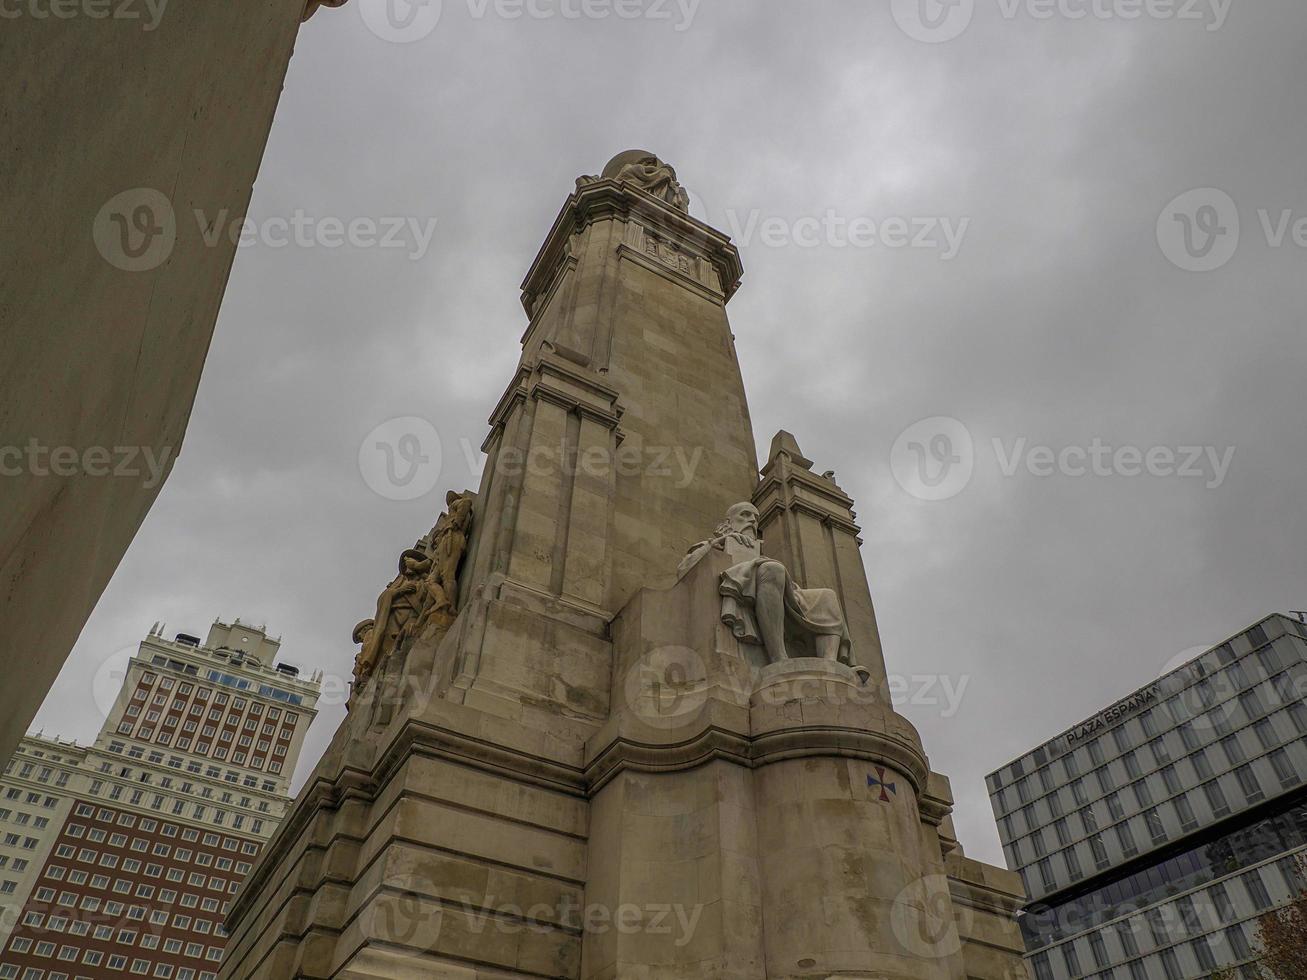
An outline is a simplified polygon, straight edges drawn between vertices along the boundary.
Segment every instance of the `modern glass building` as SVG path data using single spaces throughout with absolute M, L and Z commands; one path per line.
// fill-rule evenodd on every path
M 1008 865 L 1023 876 L 1030 902 L 1021 920 L 1032 974 L 1037 980 L 1182 980 L 1207 976 L 1220 967 L 1245 965 L 1254 957 L 1257 916 L 1295 896 L 1303 887 L 1294 861 L 1307 851 L 1307 624 L 1274 614 L 1008 764 L 987 778 Z

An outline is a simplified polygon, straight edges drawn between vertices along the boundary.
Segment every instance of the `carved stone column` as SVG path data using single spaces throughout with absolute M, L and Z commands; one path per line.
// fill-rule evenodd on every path
M 803 456 L 793 435 L 781 430 L 772 440 L 769 456 L 752 499 L 759 512 L 764 554 L 782 562 L 802 588 L 832 588 L 839 597 L 852 638 L 854 663 L 867 668 L 878 688 L 885 686 L 886 670 L 871 594 L 860 552 L 861 541 L 852 499 L 837 485 L 832 475 L 814 473 L 812 461 Z

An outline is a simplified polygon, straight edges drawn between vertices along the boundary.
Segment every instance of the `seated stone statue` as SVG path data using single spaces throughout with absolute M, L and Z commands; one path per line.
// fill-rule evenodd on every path
M 774 663 L 791 658 L 786 645 L 786 628 L 797 634 L 811 636 L 818 657 L 852 665 L 850 637 L 836 593 L 829 589 L 799 589 L 781 562 L 762 556 L 758 525 L 759 511 L 749 502 L 733 505 L 711 539 L 692 546 L 678 569 L 682 576 L 711 550 L 722 550 L 734 563 L 722 575 L 719 588 L 722 598 L 721 618 L 738 640 L 763 646 L 769 661 Z

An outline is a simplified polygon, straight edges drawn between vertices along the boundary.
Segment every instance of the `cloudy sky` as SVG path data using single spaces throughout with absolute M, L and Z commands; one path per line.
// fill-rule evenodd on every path
M 89 741 L 101 722 L 88 677 L 157 621 L 201 636 L 215 616 L 267 623 L 289 661 L 347 676 L 354 651 L 348 635 L 392 574 L 395 554 L 430 526 L 448 490 L 477 484 L 468 456 L 515 365 L 525 320 L 516 289 L 574 180 L 630 146 L 651 148 L 677 167 L 700 215 L 737 238 L 746 282 L 729 307 L 761 451 L 782 426 L 857 499 L 867 565 L 891 670 L 905 679 L 903 712 L 922 730 L 934 767 L 952 778 L 960 834 L 972 855 L 1002 862 L 982 779 L 992 769 L 1154 677 L 1184 651 L 1214 643 L 1270 612 L 1305 608 L 1304 312 L 1307 218 L 1305 21 L 1301 0 L 957 0 L 957 5 L 821 0 L 624 0 L 634 18 L 563 16 L 612 9 L 601 0 L 539 0 L 520 18 L 507 3 L 445 0 L 438 22 L 420 8 L 409 27 L 390 27 L 377 0 L 356 0 L 320 13 L 302 29 L 252 201 L 251 219 L 408 218 L 400 246 L 253 243 L 239 250 L 179 464 L 86 628 L 34 727 Z M 401 503 L 372 492 L 359 469 L 359 446 L 375 426 L 402 415 L 429 419 L 440 434 L 443 464 L 429 496 Z M 309 738 L 301 780 L 344 713 L 325 706 Z

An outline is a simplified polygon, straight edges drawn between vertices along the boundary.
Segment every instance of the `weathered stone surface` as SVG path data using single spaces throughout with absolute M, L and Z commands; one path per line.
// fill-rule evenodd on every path
M 948 781 L 932 771 L 918 734 L 890 702 L 850 501 L 828 476 L 816 477 L 791 436 L 779 436 L 760 482 L 725 306 L 740 276 L 730 243 L 639 183 L 606 176 L 583 181 L 562 212 L 522 290 L 530 320 L 521 368 L 491 417 L 490 460 L 476 502 L 455 621 L 443 636 L 425 634 L 391 656 L 341 730 L 234 906 L 224 978 L 570 978 L 574 980 L 813 980 L 836 976 L 947 980 L 1016 980 L 1022 970 L 1013 915 L 1018 895 L 1013 877 L 964 858 L 953 835 Z M 676 574 L 682 555 L 732 504 L 752 498 L 769 530 L 764 552 L 845 614 L 855 661 L 794 657 L 771 664 L 764 649 L 722 622 L 722 579 L 741 556 L 712 546 Z M 647 453 L 655 445 L 703 450 L 683 473 L 656 472 Z M 643 465 L 623 468 L 618 450 L 638 450 Z

